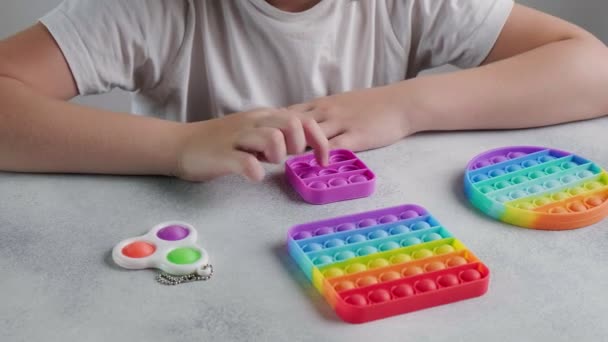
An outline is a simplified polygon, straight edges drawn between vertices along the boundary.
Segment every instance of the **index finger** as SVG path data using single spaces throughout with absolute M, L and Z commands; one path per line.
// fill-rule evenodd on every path
M 329 150 L 330 148 L 329 141 L 316 121 L 311 118 L 302 118 L 301 120 L 305 135 L 307 143 L 313 149 L 316 160 L 319 165 L 323 166 L 327 166 L 329 163 Z

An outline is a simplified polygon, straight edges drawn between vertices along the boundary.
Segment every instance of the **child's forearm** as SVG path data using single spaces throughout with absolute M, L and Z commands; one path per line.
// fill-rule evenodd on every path
M 608 114 L 608 49 L 602 44 L 593 40 L 571 39 L 549 44 L 514 57 L 473 69 L 447 74 L 425 76 L 395 85 L 395 91 L 407 95 L 400 97 L 410 119 L 412 131 L 522 128 L 554 124 L 591 118 Z
M 0 77 L 0 170 L 6 171 L 127 174 L 171 174 L 175 168 L 178 146 L 180 124 L 154 119 L 97 110 L 45 97 L 32 90 L 17 80 Z

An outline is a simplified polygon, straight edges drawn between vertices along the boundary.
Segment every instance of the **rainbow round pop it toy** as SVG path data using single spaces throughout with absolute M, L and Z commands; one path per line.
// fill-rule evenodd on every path
M 563 151 L 549 148 L 525 146 L 499 148 L 485 152 L 475 157 L 467 166 L 464 181 L 466 195 L 473 205 L 486 214 L 501 221 L 521 227 L 549 230 L 562 230 L 579 228 L 591 225 L 608 216 L 608 173 L 599 166 L 585 158 Z
M 150 230 L 147 234 L 137 237 L 127 239 L 120 242 L 113 248 L 112 257 L 116 264 L 126 269 L 137 269 L 154 268 L 159 269 L 171 275 L 179 276 L 196 274 L 207 277 L 209 276 L 209 257 L 207 252 L 197 244 L 197 232 L 194 227 L 184 222 L 172 221 L 159 224 Z

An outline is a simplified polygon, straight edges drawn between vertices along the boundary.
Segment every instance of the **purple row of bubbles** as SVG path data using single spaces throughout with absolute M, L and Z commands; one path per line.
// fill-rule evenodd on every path
M 475 163 L 475 167 L 476 169 L 504 162 L 513 159 L 523 157 L 527 155 L 527 153 L 523 152 L 510 152 L 505 155 L 500 155 L 492 157 L 493 158 L 485 159 L 481 160 Z
M 335 187 L 344 186 L 350 184 L 362 183 L 367 181 L 370 179 L 365 175 L 354 175 L 347 178 L 347 179 L 339 177 L 333 178 L 326 182 L 320 181 L 314 181 L 306 185 L 311 188 L 319 190 L 326 189 L 330 187 Z
M 300 240 L 313 237 L 314 236 L 318 236 L 330 234 L 336 232 L 340 232 L 352 230 L 359 228 L 363 228 L 381 224 L 385 224 L 395 222 L 401 220 L 405 220 L 418 217 L 422 215 L 415 210 L 407 210 L 397 215 L 390 214 L 377 218 L 369 218 L 363 219 L 357 222 L 350 222 L 342 223 L 334 227 L 322 227 L 318 228 L 313 231 L 302 231 L 297 233 L 293 236 L 294 240 Z
M 363 169 L 355 165 L 345 165 L 335 169 L 331 168 L 321 169 L 312 167 L 303 169 L 297 169 L 296 172 L 299 177 L 303 179 L 308 179 L 316 177 L 334 175 L 334 174 L 343 173 L 360 170 Z

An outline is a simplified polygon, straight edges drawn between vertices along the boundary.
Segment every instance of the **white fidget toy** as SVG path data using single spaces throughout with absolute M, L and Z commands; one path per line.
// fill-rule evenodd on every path
M 167 273 L 158 275 L 158 281 L 164 284 L 173 285 L 188 281 L 203 280 L 209 279 L 213 273 L 213 269 L 209 262 L 209 255 L 197 242 L 197 231 L 193 226 L 187 223 L 178 221 L 171 221 L 157 225 L 144 235 L 123 240 L 113 248 L 112 257 L 116 264 L 127 269 L 138 269 L 155 268 Z

